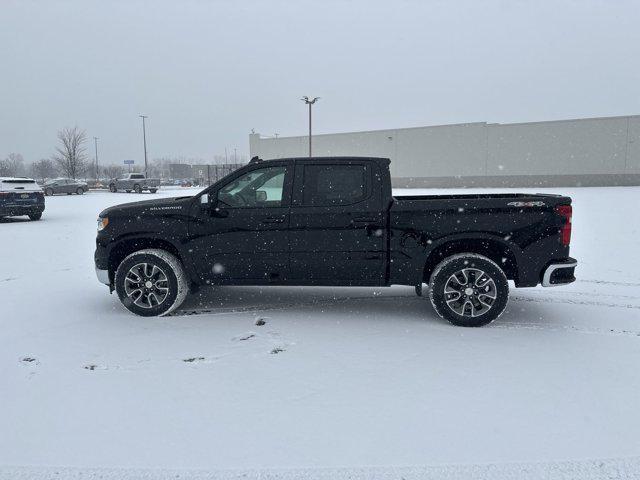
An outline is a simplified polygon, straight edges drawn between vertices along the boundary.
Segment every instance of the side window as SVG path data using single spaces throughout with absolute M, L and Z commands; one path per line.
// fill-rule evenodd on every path
M 304 169 L 304 176 L 303 205 L 316 206 L 348 205 L 357 203 L 367 198 L 366 166 L 362 165 L 306 165 Z
M 286 169 L 284 166 L 274 166 L 251 171 L 235 179 L 220 189 L 218 193 L 218 201 L 225 205 L 232 207 L 281 207 L 284 194 L 284 184 Z

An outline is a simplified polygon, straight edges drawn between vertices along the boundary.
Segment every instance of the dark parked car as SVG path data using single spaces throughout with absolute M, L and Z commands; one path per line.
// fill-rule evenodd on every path
M 192 197 L 182 197 L 131 203 L 108 208 L 99 214 L 95 262 L 98 279 L 116 291 L 126 309 L 143 316 L 169 314 L 181 304 L 190 288 L 203 284 L 385 286 L 396 284 L 415 286 L 420 295 L 423 283 L 428 283 L 431 302 L 438 314 L 458 326 L 481 326 L 497 318 L 506 307 L 511 279 L 516 287 L 555 286 L 572 282 L 577 261 L 569 257 L 572 206 L 569 196 L 530 194 L 419 195 L 392 196 L 388 158 L 341 157 L 337 158 L 303 158 L 263 161 L 255 160 Z
M 39 220 L 45 208 L 45 202 L 42 190 L 35 180 L 27 178 L 0 177 L 0 217 L 5 216 L 15 216 L 28 215 L 31 220 Z
M 84 182 L 67 178 L 60 178 L 47 181 L 42 187 L 46 196 L 50 196 L 56 194 L 66 194 L 70 195 L 74 193 L 80 195 L 88 191 L 88 186 L 86 182 Z

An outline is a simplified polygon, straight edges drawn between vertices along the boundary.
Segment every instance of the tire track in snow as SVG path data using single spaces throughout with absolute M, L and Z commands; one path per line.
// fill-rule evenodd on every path
M 292 302 L 270 305 L 239 307 L 204 308 L 200 309 L 178 310 L 169 317 L 182 316 L 201 315 L 205 314 L 212 315 L 239 314 L 239 313 L 256 312 L 279 310 L 284 310 L 292 308 L 301 307 L 332 305 L 338 303 L 345 303 L 350 301 L 392 299 L 402 299 L 413 298 L 411 294 L 404 295 L 366 296 L 359 296 L 345 297 L 299 302 Z M 418 299 L 413 295 L 414 299 Z
M 423 466 L 357 466 L 335 467 L 268 468 L 260 469 L 254 468 L 216 469 L 212 470 L 108 467 L 0 466 L 0 480 L 48 480 L 55 478 L 70 480 L 128 480 L 132 479 L 149 480 L 173 480 L 179 478 L 198 480 L 229 480 L 234 479 L 257 480 L 368 480 L 373 478 L 381 480 L 432 480 L 436 479 L 459 480 L 475 479 L 480 480 L 563 480 L 572 479 L 593 480 L 628 479 L 640 479 L 640 457 L 619 458 L 473 464 L 463 464 Z

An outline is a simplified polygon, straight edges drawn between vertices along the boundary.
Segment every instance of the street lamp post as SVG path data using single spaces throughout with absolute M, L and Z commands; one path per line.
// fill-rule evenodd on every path
M 147 160 L 147 156 L 146 135 L 146 130 L 145 119 L 149 117 L 146 115 L 138 115 L 142 118 L 143 128 L 143 137 L 144 151 L 145 171 L 145 178 L 147 175 L 147 167 L 148 169 Z
M 308 108 L 309 124 L 309 157 L 312 157 L 312 106 L 316 101 L 320 99 L 320 97 L 315 97 L 311 99 L 307 96 L 305 96 L 300 99 L 308 105 L 309 109 Z
M 95 158 L 96 178 L 96 183 L 100 182 L 99 181 L 99 175 L 98 156 L 98 148 L 97 143 L 98 139 L 99 138 L 94 136 L 95 152 Z

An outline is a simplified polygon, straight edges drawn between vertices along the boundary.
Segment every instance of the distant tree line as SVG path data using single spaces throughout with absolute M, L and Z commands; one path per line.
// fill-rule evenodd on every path
M 75 126 L 62 128 L 57 134 L 58 144 L 53 155 L 49 158 L 43 158 L 33 162 L 27 168 L 23 156 L 19 153 L 9 153 L 4 159 L 0 159 L 0 176 L 11 177 L 28 175 L 42 182 L 48 179 L 60 177 L 93 179 L 97 177 L 101 179 L 116 178 L 130 170 L 123 165 L 115 164 L 101 164 L 97 170 L 95 159 L 89 159 L 86 150 L 87 135 L 84 130 Z M 173 157 L 164 157 L 153 159 L 148 163 L 148 176 L 159 178 L 169 178 L 171 174 L 170 164 L 212 164 L 235 163 L 246 163 L 247 159 L 245 155 L 236 155 L 235 151 L 233 155 L 213 155 L 213 161 L 209 161 L 199 158 Z M 132 172 L 143 172 L 143 165 L 135 165 L 130 167 Z

